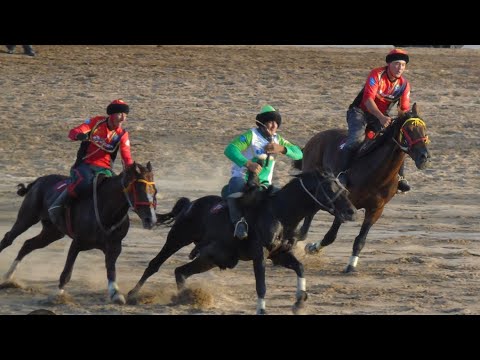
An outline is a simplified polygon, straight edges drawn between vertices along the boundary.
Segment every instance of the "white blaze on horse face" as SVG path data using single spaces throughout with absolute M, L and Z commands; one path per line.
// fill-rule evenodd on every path
M 152 219 L 152 223 L 155 224 L 157 220 L 155 210 L 153 206 L 151 207 L 150 208 Z M 149 203 L 154 204 L 155 199 L 154 198 L 154 194 L 147 193 L 147 195 Z

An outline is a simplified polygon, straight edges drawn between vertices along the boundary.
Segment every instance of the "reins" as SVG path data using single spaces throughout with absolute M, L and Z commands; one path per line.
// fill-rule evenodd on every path
M 317 189 L 317 193 L 319 187 L 322 191 L 324 195 L 328 200 L 328 205 L 333 205 L 335 200 L 344 192 L 342 191 L 348 191 L 339 183 L 337 179 L 333 180 L 339 185 L 341 190 L 335 193 L 335 197 L 331 200 L 330 198 L 323 187 L 322 184 L 328 181 L 327 179 L 323 181 L 319 179 L 317 173 L 315 173 L 316 179 L 317 179 L 319 183 Z M 330 208 L 325 205 L 318 200 L 306 187 L 303 182 L 302 178 L 298 178 L 303 189 L 312 199 L 316 203 L 323 209 L 327 211 L 332 214 L 334 213 L 335 208 Z
M 110 234 L 116 229 L 127 219 L 128 215 L 128 209 L 125 215 L 120 221 L 113 225 L 108 229 L 107 228 L 106 230 L 101 221 L 98 209 L 97 190 L 97 183 L 99 175 L 100 174 L 97 174 L 94 179 L 93 184 L 93 193 L 94 207 L 97 223 L 103 232 L 108 235 Z M 129 205 L 129 207 L 131 207 L 131 203 L 126 192 L 122 192 L 124 193 L 126 198 Z M 122 180 L 122 186 L 125 188 L 123 184 L 123 177 Z

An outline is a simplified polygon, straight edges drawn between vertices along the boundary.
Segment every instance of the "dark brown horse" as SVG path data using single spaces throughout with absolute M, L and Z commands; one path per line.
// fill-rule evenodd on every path
M 121 242 L 128 232 L 130 221 L 127 213 L 130 207 L 135 211 L 142 221 L 144 228 L 151 229 L 156 222 L 155 205 L 156 190 L 150 161 L 146 167 L 135 163 L 126 169 L 119 175 L 104 179 L 99 186 L 98 191 L 94 189 L 93 196 L 79 200 L 71 207 L 72 242 L 67 257 L 66 263 L 59 282 L 59 294 L 63 294 L 65 285 L 70 280 L 75 260 L 80 251 L 95 249 L 104 251 L 110 299 L 117 303 L 125 303 L 124 297 L 119 291 L 116 282 L 116 274 L 115 263 L 122 250 Z M 38 178 L 27 186 L 19 184 L 17 194 L 25 197 L 18 214 L 17 219 L 11 230 L 6 233 L 0 244 L 0 252 L 12 244 L 15 238 L 40 221 L 43 225 L 40 234 L 26 241 L 21 248 L 11 267 L 5 276 L 5 281 L 11 281 L 16 270 L 21 260 L 32 251 L 46 246 L 70 233 L 64 226 L 58 228 L 50 222 L 48 209 L 58 195 L 57 189 L 59 184 L 64 184 L 67 177 L 59 175 L 48 175 Z
M 129 301 L 135 302 L 137 294 L 147 279 L 154 274 L 167 259 L 179 250 L 193 242 L 196 246 L 189 257 L 194 260 L 175 269 L 175 277 L 179 291 L 185 286 L 186 279 L 192 275 L 207 271 L 217 266 L 223 269 L 235 267 L 239 260 L 253 260 L 253 264 L 258 299 L 257 304 L 257 314 L 265 314 L 265 296 L 266 292 L 264 248 L 269 253 L 269 257 L 275 265 L 280 265 L 295 271 L 297 275 L 297 291 L 294 312 L 302 308 L 307 297 L 303 266 L 293 254 L 292 249 L 296 241 L 295 228 L 305 216 L 314 214 L 320 210 L 324 210 L 334 214 L 339 221 L 353 220 L 356 212 L 354 207 L 348 199 L 346 191 L 336 178 L 329 174 L 313 171 L 299 175 L 274 194 L 267 192 L 247 192 L 241 200 L 248 202 L 246 216 L 249 227 L 247 240 L 238 240 L 233 237 L 233 227 L 229 219 L 228 209 L 219 196 L 205 196 L 192 202 L 186 198 L 181 198 L 168 214 L 158 215 L 159 222 L 164 224 L 173 219 L 175 223 L 169 232 L 165 244 L 157 256 L 152 259 L 138 283 L 129 293 Z
M 369 231 L 382 214 L 384 207 L 397 192 L 398 172 L 407 154 L 414 160 L 418 169 L 422 170 L 426 167 L 430 157 L 427 147 L 426 123 L 418 116 L 416 103 L 411 111 L 404 114 L 395 120 L 388 128 L 381 132 L 373 142 L 363 144 L 348 172 L 350 199 L 357 209 L 365 208 L 365 216 L 359 235 L 355 238 L 352 255 L 344 272 L 355 271 L 360 253 L 365 244 L 366 238 Z M 332 170 L 337 175 L 341 144 L 346 140 L 347 130 L 333 129 L 318 133 L 308 141 L 304 149 L 303 165 L 299 162 L 295 162 L 295 167 L 307 171 L 314 169 Z M 330 245 L 335 239 L 341 224 L 341 220 L 336 217 L 331 227 L 322 240 L 314 243 L 308 244 L 305 249 L 308 253 L 315 253 L 324 247 Z M 314 216 L 307 216 L 300 232 L 301 240 L 305 239 Z

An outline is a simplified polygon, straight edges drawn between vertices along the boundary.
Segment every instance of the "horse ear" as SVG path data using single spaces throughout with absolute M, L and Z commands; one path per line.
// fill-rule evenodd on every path
M 147 164 L 147 170 L 150 172 L 152 172 L 152 166 L 150 160 Z
M 417 103 L 414 103 L 412 107 L 412 110 L 411 111 L 414 117 L 418 117 L 418 110 Z

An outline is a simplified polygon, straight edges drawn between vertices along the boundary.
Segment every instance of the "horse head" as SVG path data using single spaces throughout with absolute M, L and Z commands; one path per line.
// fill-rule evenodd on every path
M 136 163 L 126 168 L 123 174 L 123 183 L 126 184 L 124 191 L 131 208 L 136 212 L 141 219 L 143 227 L 147 229 L 151 229 L 157 221 L 155 211 L 157 202 L 156 201 L 156 195 L 157 191 L 155 185 L 151 163 L 149 161 L 146 166 Z
M 327 211 L 338 218 L 342 221 L 354 221 L 356 218 L 356 209 L 350 200 L 348 191 L 338 180 L 333 174 L 315 169 L 317 170 L 296 175 L 299 179 L 301 185 L 303 189 L 315 202 L 319 207 Z
M 422 170 L 426 168 L 430 159 L 430 154 L 426 145 L 430 142 L 426 132 L 426 124 L 424 120 L 422 120 L 418 114 L 418 109 L 416 103 L 415 103 L 410 111 L 407 112 L 400 116 L 395 122 L 397 127 L 396 136 L 396 141 L 402 151 L 408 154 L 415 162 L 418 169 Z

